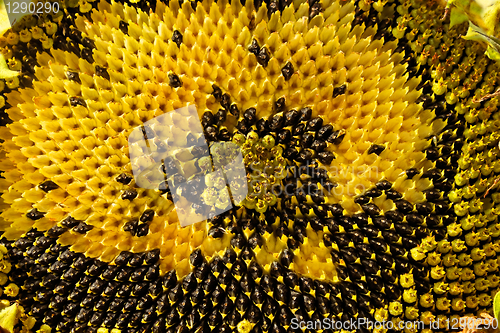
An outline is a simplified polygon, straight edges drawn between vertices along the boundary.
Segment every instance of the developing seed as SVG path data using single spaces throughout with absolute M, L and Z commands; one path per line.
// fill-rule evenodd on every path
M 128 25 L 129 27 L 128 23 L 122 20 L 120 20 L 119 24 L 119 28 L 124 34 L 128 34 Z
M 110 76 L 107 70 L 104 68 L 98 65 L 95 66 L 96 75 L 102 77 L 107 80 L 110 80 Z
M 179 30 L 175 30 L 173 33 L 172 37 L 172 41 L 177 44 L 177 45 L 180 49 L 180 46 L 183 40 L 183 37 Z
M 249 51 L 257 56 L 258 56 L 259 50 L 260 50 L 260 46 L 259 46 L 257 41 L 254 39 L 253 39 L 250 46 L 248 48 Z
M 266 47 L 262 47 L 259 52 L 257 56 L 257 60 L 260 65 L 266 68 L 270 59 L 270 55 L 268 50 Z
M 176 88 L 180 87 L 182 86 L 182 82 L 179 77 L 175 74 L 174 73 L 170 73 L 169 75 L 168 73 L 169 84 L 171 87 Z
M 292 76 L 294 72 L 294 70 L 293 66 L 290 62 L 286 62 L 288 63 L 283 67 L 281 71 L 283 76 L 285 79 L 285 81 L 288 81 Z
M 50 181 L 45 181 L 45 182 L 39 185 L 39 188 L 45 192 L 48 192 L 55 189 L 59 188 L 59 186 L 52 181 L 48 180 Z

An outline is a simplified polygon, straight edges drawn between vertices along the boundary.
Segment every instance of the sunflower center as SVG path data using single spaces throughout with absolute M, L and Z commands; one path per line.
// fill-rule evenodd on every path
M 252 131 L 245 135 L 237 133 L 232 140 L 241 147 L 243 158 L 247 171 L 248 189 L 248 193 L 242 204 L 247 208 L 256 210 L 261 213 L 266 211 L 268 207 L 276 204 L 277 200 L 276 196 L 281 184 L 282 179 L 286 177 L 286 159 L 282 156 L 283 150 L 280 146 L 276 145 L 274 137 L 270 135 L 266 135 L 260 138 L 256 132 Z

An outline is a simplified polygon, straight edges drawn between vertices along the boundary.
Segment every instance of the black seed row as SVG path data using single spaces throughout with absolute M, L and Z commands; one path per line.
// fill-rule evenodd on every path
M 263 269 L 254 261 L 252 252 L 241 242 L 232 242 L 234 247 L 242 250 L 238 256 L 234 250 L 228 249 L 222 258 L 216 258 L 208 264 L 199 250 L 192 253 L 190 260 L 194 270 L 180 281 L 173 270 L 160 278 L 158 264 L 159 250 L 136 254 L 122 252 L 111 265 L 73 252 L 56 243 L 56 239 L 34 229 L 9 247 L 9 255 L 16 264 L 10 277 L 22 286 L 19 296 L 20 301 L 38 321 L 38 326 L 43 322 L 62 332 L 96 332 L 99 327 L 119 328 L 126 332 L 173 332 L 184 329 L 210 331 L 216 328 L 220 331 L 232 331 L 242 319 L 258 324 L 256 331 L 284 332 L 283 326 L 291 324 L 291 318 L 316 319 L 326 315 L 340 317 L 345 308 L 350 309 L 349 314 L 357 313 L 353 298 L 357 292 L 347 284 L 331 285 L 302 277 L 284 267 L 294 257 L 291 251 L 284 251 L 279 261 L 272 264 L 270 275 L 263 274 Z M 235 234 L 242 235 L 238 225 L 230 229 Z

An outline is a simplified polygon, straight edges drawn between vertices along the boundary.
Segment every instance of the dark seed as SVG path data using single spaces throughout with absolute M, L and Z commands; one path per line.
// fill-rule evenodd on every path
M 173 33 L 172 37 L 172 41 L 177 44 L 177 45 L 179 48 L 183 40 L 183 37 L 179 30 L 175 30 Z
M 122 251 L 115 259 L 114 263 L 119 266 L 122 266 L 127 265 L 130 260 L 132 256 L 132 253 L 126 251 Z
M 211 141 L 218 141 L 218 132 L 217 128 L 213 126 L 210 126 L 206 128 L 206 134 L 207 138 Z
M 276 278 L 280 278 L 279 277 L 284 275 L 284 269 L 282 265 L 275 261 L 271 265 L 271 275 Z
M 294 127 L 292 133 L 293 136 L 299 136 L 303 134 L 305 130 L 305 125 L 301 123 L 295 126 Z
M 279 321 L 283 326 L 288 325 L 291 323 L 292 317 L 293 316 L 289 309 L 285 306 L 282 306 L 280 309 L 279 316 L 278 314 Z
M 333 131 L 333 126 L 329 124 L 327 124 L 320 128 L 318 132 L 317 133 L 317 138 L 326 140 L 330 136 Z
M 136 198 L 138 194 L 135 190 L 126 190 L 122 195 L 121 199 L 122 198 L 124 200 L 132 200 Z
M 105 78 L 106 80 L 110 80 L 110 76 L 107 70 L 104 68 L 100 66 L 96 65 L 95 67 L 96 75 Z
M 241 234 L 237 234 L 232 238 L 230 242 L 231 246 L 237 249 L 241 249 L 245 246 L 246 242 L 245 238 Z
M 312 109 L 308 107 L 307 107 L 300 109 L 300 113 L 299 122 L 305 121 L 309 121 L 311 119 L 312 113 Z
M 56 225 L 47 231 L 47 236 L 51 238 L 56 238 L 61 235 L 68 230 L 67 229 L 67 228 L 60 226 Z
M 271 15 L 276 12 L 279 11 L 279 4 L 277 0 L 270 0 L 269 3 L 268 18 L 271 18 Z
M 193 273 L 189 273 L 184 279 L 182 283 L 182 288 L 184 291 L 189 292 L 195 289 L 197 285 L 197 282 L 195 277 Z
M 255 39 L 253 39 L 250 46 L 248 48 L 249 51 L 257 56 L 259 52 L 260 48 L 260 47 Z
M 227 113 L 225 109 L 219 109 L 215 116 L 215 121 L 216 125 L 220 126 L 221 125 L 225 122 Z
M 70 216 L 68 216 L 63 220 L 61 221 L 61 225 L 67 228 L 71 228 L 79 224 L 82 221 L 79 221 L 75 219 Z
M 330 143 L 336 144 L 336 145 L 340 144 L 345 136 L 345 130 L 341 129 L 342 130 L 335 131 L 328 137 L 327 141 Z
M 251 305 L 246 314 L 246 319 L 247 317 L 248 321 L 255 324 L 255 323 L 259 322 L 261 315 L 260 311 L 258 307 L 254 305 Z
M 182 83 L 180 79 L 176 74 L 172 73 L 170 73 L 169 75 L 168 73 L 169 84 L 171 87 L 176 88 L 181 87 L 182 85 Z
M 93 63 L 94 61 L 93 57 L 93 53 L 92 49 L 86 48 L 84 48 L 81 52 L 82 58 L 86 60 L 90 63 Z
M 221 238 L 225 233 L 225 229 L 222 227 L 212 227 L 209 231 L 208 235 L 214 238 Z
M 440 192 L 435 190 L 436 189 L 430 189 L 428 190 L 424 190 L 423 192 L 426 197 L 427 200 L 431 202 L 433 202 L 438 200 L 441 198 L 441 194 Z
M 374 217 L 373 220 L 374 224 L 380 228 L 381 229 L 389 229 L 391 225 L 391 223 L 387 218 L 383 217 Z M 397 241 L 398 239 L 394 240 Z M 385 236 L 384 237 L 385 239 Z
M 368 154 L 372 154 L 373 153 L 377 155 L 380 155 L 385 148 L 385 146 L 381 145 L 374 144 L 369 148 L 368 153 Z
M 147 224 L 139 224 L 137 228 L 136 235 L 138 237 L 142 237 L 146 236 L 149 232 L 149 225 Z
M 190 256 L 190 261 L 193 266 L 197 266 L 201 264 L 203 261 L 203 256 L 201 252 L 202 251 L 198 249 L 194 251 L 193 251 Z
M 241 323 L 241 316 L 239 312 L 235 309 L 225 318 L 225 322 L 231 326 L 237 326 L 240 321 Z M 229 329 L 227 332 L 231 332 L 233 331 Z
M 320 3 L 319 2 L 315 2 L 311 7 L 310 10 L 309 19 L 311 19 L 316 16 L 320 14 L 318 13 L 321 13 L 322 8 Z
M 380 209 L 374 204 L 368 203 L 370 204 L 363 205 L 362 208 L 367 214 L 371 216 L 375 216 L 379 214 L 380 213 Z
M 365 192 L 365 196 L 373 198 L 380 197 L 382 195 L 382 191 L 378 189 L 372 189 Z
M 383 254 L 384 253 L 387 251 L 388 245 L 383 241 L 379 239 L 369 239 L 369 242 L 373 249 L 378 252 Z
M 335 87 L 333 91 L 333 96 L 334 98 L 340 95 L 345 94 L 347 88 L 345 84 L 342 85 L 338 87 Z
M 404 200 L 399 200 L 395 202 L 395 203 L 398 210 L 405 214 L 411 212 L 413 209 L 413 207 L 408 201 Z
M 298 161 L 304 163 L 307 161 L 309 161 L 313 158 L 313 154 L 307 149 L 303 149 L 305 150 L 300 151 L 297 158 Z M 319 155 L 323 154 L 323 157 L 319 156 L 320 161 L 325 161 L 321 163 L 330 164 L 333 159 L 333 154 L 330 152 L 323 152 L 319 154 Z M 326 153 L 328 153 L 332 154 L 331 159 L 330 161 L 330 158 Z
M 291 126 L 295 126 L 297 123 L 299 119 L 300 113 L 295 110 L 289 110 L 284 113 L 285 121 L 284 127 Z
M 285 99 L 286 98 L 282 97 L 275 101 L 274 107 L 275 105 L 275 110 L 277 113 L 280 112 L 284 111 L 286 106 L 285 103 Z
M 338 186 L 338 184 L 336 184 L 330 181 L 325 181 L 327 182 L 322 183 L 323 188 L 327 191 L 329 192 Z
M 425 202 L 423 203 L 417 203 L 416 208 L 419 214 L 423 215 L 427 215 L 431 213 L 433 209 L 432 206 L 432 204 Z M 408 217 L 407 215 L 407 219 L 408 221 Z
M 432 147 L 426 150 L 426 156 L 428 160 L 434 161 L 438 159 L 439 158 L 439 154 L 438 150 Z
M 70 97 L 70 105 L 74 107 L 78 106 L 79 105 L 85 107 L 86 107 L 86 104 L 84 99 L 80 97 Z
M 248 108 L 244 113 L 243 115 L 248 124 L 253 125 L 257 121 L 256 110 L 255 108 Z
M 278 143 L 282 144 L 286 144 L 290 141 L 292 137 L 290 131 L 286 129 L 284 129 L 279 132 L 277 136 L 278 140 Z
M 260 65 L 264 67 L 266 67 L 267 66 L 270 59 L 270 55 L 268 50 L 266 47 L 262 47 L 259 52 L 257 56 L 257 60 Z
M 410 179 L 411 179 L 419 173 L 419 171 L 417 169 L 413 168 L 406 170 L 406 174 L 409 180 Z
M 239 117 L 239 110 L 236 104 L 232 104 L 229 111 L 232 116 L 235 117 Z
M 316 131 L 320 129 L 323 123 L 323 119 L 318 117 L 310 120 L 307 123 L 306 130 L 309 131 Z
M 79 73 L 77 72 L 68 71 L 67 73 L 66 71 L 66 75 L 68 79 L 68 80 L 76 82 L 81 84 L 81 81 L 79 77 Z
M 35 246 L 32 246 L 26 253 L 27 256 L 32 259 L 37 259 L 43 252 L 44 251 L 43 248 Z
M 298 151 L 294 148 L 289 147 L 289 148 L 286 149 L 283 154 L 284 157 L 291 160 L 296 158 L 297 154 L 298 156 Z
M 314 140 L 314 134 L 308 133 L 304 133 L 306 134 L 302 135 L 301 142 L 300 142 L 302 147 L 307 148 L 309 148 L 312 144 Z
M 423 173 L 422 178 L 428 178 L 434 180 L 438 180 L 440 177 L 441 179 L 441 173 L 439 170 L 435 169 L 430 169 Z
M 133 254 L 131 258 L 130 257 L 129 265 L 133 267 L 137 267 L 142 265 L 144 261 L 145 255 L 145 253 L 135 253 L 137 254 Z
M 394 190 L 386 190 L 385 193 L 387 197 L 388 198 L 392 200 L 399 199 L 403 196 L 398 192 Z
M 273 292 L 275 288 L 276 281 L 271 277 L 268 275 L 264 275 L 261 280 L 260 285 L 266 293 Z
M 27 217 L 32 220 L 38 220 L 44 217 L 45 214 L 37 210 L 39 209 L 33 208 L 31 211 L 26 214 Z
M 330 165 L 334 158 L 335 158 L 332 152 L 328 151 L 323 151 L 318 154 L 318 160 L 322 163 L 326 165 Z
M 123 173 L 118 176 L 117 176 L 115 180 L 120 183 L 124 184 L 125 185 L 129 184 L 133 177 Z
M 283 76 L 285 79 L 285 81 L 288 81 L 292 76 L 294 72 L 294 70 L 293 66 L 290 62 L 286 62 L 288 63 L 283 67 L 281 71 Z
M 202 115 L 201 123 L 202 123 L 203 128 L 205 128 L 214 124 L 214 117 L 212 113 L 213 112 L 207 111 Z
M 143 222 L 151 222 L 153 219 L 155 212 L 151 209 L 147 209 L 149 210 L 144 211 L 140 218 L 140 221 Z
M 231 102 L 229 94 L 226 93 L 222 95 L 220 103 L 223 108 L 227 110 L 230 109 Z
M 214 84 L 212 86 L 213 90 L 212 94 L 215 98 L 219 103 L 222 97 L 222 91 L 219 87 Z
M 259 121 L 257 121 L 256 126 L 257 132 L 260 134 L 258 135 L 265 133 L 267 130 L 268 132 L 268 122 L 267 120 L 262 118 L 263 119 L 259 119 Z
M 139 221 L 135 220 L 127 222 L 126 222 L 123 227 L 123 230 L 127 232 L 129 232 L 134 236 L 136 235 L 138 226 L 139 225 Z
M 273 116 L 270 121 L 269 127 L 271 130 L 272 131 L 276 131 L 282 128 L 284 123 L 284 119 L 282 115 L 278 114 L 277 114 Z
M 363 196 L 356 197 L 354 200 L 354 202 L 360 205 L 363 205 L 369 203 L 370 199 L 368 196 L 362 195 Z
M 86 233 L 94 228 L 92 225 L 89 225 L 83 222 L 80 222 L 77 226 L 73 228 L 73 231 L 77 232 L 81 234 L 85 234 Z
M 124 34 L 128 34 L 128 25 L 129 27 L 128 23 L 122 20 L 120 20 L 119 24 L 119 28 Z
M 312 143 L 311 148 L 317 152 L 320 152 L 326 149 L 327 145 L 325 141 L 317 140 L 316 140 Z
M 94 49 L 96 48 L 95 44 L 93 40 L 87 37 L 84 37 L 81 42 L 84 47 Z M 78 38 L 81 38 L 81 35 L 82 34 L 78 32 L 80 35 Z
M 286 267 L 287 267 L 293 262 L 294 256 L 293 252 L 288 249 L 286 249 L 282 252 L 281 257 L 281 263 Z

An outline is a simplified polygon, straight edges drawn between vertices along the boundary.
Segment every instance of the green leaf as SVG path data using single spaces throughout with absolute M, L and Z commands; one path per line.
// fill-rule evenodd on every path
M 493 307 L 493 312 L 494 316 L 498 322 L 500 318 L 500 292 L 494 296 Z
M 0 327 L 5 330 L 9 332 L 13 332 L 14 331 L 14 327 L 17 322 L 17 318 L 19 313 L 18 306 L 17 304 L 12 304 L 11 306 L 4 308 L 0 310 Z
M 484 30 L 470 22 L 469 23 L 469 28 L 467 34 L 463 38 L 470 40 L 482 42 L 487 44 L 487 49 L 485 53 L 489 58 L 496 61 L 500 61 L 500 41 L 499 39 L 487 34 Z
M 450 27 L 461 24 L 465 22 L 469 21 L 467 14 L 458 8 L 457 7 L 453 7 L 450 11 Z
M 0 51 L 0 79 L 12 78 L 20 74 L 18 73 L 20 72 L 10 70 L 2 53 Z
M 485 54 L 491 59 L 496 61 L 500 61 L 500 51 L 491 47 L 492 46 L 488 46 L 488 47 Z
M 483 42 L 487 44 L 487 48 L 486 55 L 493 60 L 499 61 L 500 55 L 500 0 L 448 0 L 446 7 L 450 12 L 450 27 L 469 21 L 469 29 L 465 39 Z
M 478 0 L 483 8 L 481 15 L 482 18 L 488 33 L 491 35 L 498 36 L 499 31 L 500 15 L 500 1 L 496 0 Z
M 486 43 L 490 49 L 491 49 L 489 53 L 493 55 L 497 52 L 498 54 L 500 51 L 500 41 L 499 39 L 489 35 L 482 29 L 471 22 L 469 22 L 469 28 L 466 35 L 463 38 L 470 40 L 482 42 Z
M 9 17 L 7 13 L 5 5 L 4 0 L 0 0 L 0 36 L 4 34 L 5 32 L 11 28 Z

